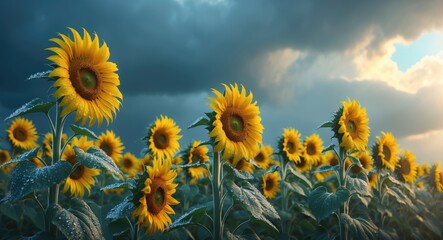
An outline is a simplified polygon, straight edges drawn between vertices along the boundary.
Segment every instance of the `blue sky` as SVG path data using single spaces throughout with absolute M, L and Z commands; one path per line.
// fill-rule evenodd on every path
M 0 118 L 4 118 L 24 103 L 36 97 L 50 99 L 47 94 L 53 91 L 49 82 L 41 81 L 24 82 L 29 75 L 47 69 L 49 52 L 43 49 L 54 46 L 48 39 L 56 37 L 58 32 L 69 34 L 68 26 L 95 32 L 109 45 L 112 61 L 118 65 L 122 92 L 125 98 L 113 124 L 94 129 L 98 134 L 111 127 L 122 138 L 128 151 L 138 154 L 144 146 L 140 140 L 146 132 L 146 128 L 161 114 L 172 117 L 182 129 L 181 145 L 186 146 L 193 139 L 205 140 L 207 134 L 204 129 L 185 129 L 189 124 L 209 110 L 207 104 L 212 88 L 222 89 L 221 83 L 240 83 L 253 92 L 260 108 L 264 128 L 264 143 L 275 146 L 278 138 L 286 127 L 294 127 L 302 133 L 303 138 L 315 132 L 319 133 L 327 146 L 331 142 L 331 131 L 316 128 L 332 116 L 342 101 L 348 97 L 357 99 L 367 110 L 370 120 L 371 133 L 370 146 L 382 131 L 392 131 L 397 138 L 401 149 L 413 150 L 419 163 L 440 161 L 443 154 L 443 71 L 442 38 L 443 28 L 443 1 L 335 1 L 287 0 L 281 1 L 253 0 L 237 1 L 233 0 L 213 1 L 201 0 L 103 1 L 48 1 L 42 2 L 17 0 L 0 2 L 0 24 L 2 28 L 0 78 Z M 40 134 L 49 131 L 42 116 L 28 115 L 36 123 Z M 8 123 L 1 122 L 0 129 L 5 129 Z

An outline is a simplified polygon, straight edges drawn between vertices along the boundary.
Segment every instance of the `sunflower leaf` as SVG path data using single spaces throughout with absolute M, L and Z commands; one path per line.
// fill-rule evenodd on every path
M 360 218 L 355 218 L 355 219 L 344 213 L 341 213 L 340 216 L 341 221 L 344 225 L 347 230 L 348 228 L 349 235 L 351 239 L 360 239 L 365 240 L 376 239 L 378 229 L 377 228 L 370 220 L 368 220 L 358 217 Z
M 306 197 L 306 194 L 304 190 L 300 185 L 295 182 L 290 183 L 285 181 L 283 181 L 284 185 L 290 190 L 293 192 L 294 192 L 304 197 Z
M 31 150 L 25 152 L 15 158 L 0 165 L 0 169 L 5 166 L 8 165 L 15 163 L 21 162 L 23 161 L 27 161 L 32 158 L 36 157 L 38 152 L 40 149 L 40 147 L 38 147 Z
M 11 178 L 9 184 L 10 194 L 0 201 L 12 202 L 20 199 L 30 193 L 36 191 L 46 189 L 54 185 L 59 183 L 68 177 L 71 171 L 71 164 L 66 161 L 59 161 L 53 165 L 40 168 L 36 168 L 33 162 L 27 161 L 22 161 L 14 168 L 11 174 Z
M 106 217 L 106 219 L 113 220 L 125 217 L 129 215 L 134 211 L 135 207 L 134 203 L 132 202 L 132 198 L 128 197 L 126 197 L 122 202 L 111 209 L 108 213 Z
M 317 128 L 317 129 L 322 128 L 332 128 L 333 126 L 333 122 L 329 121 L 325 122 L 318 127 Z
M 168 231 L 171 231 L 180 228 L 195 224 L 200 222 L 201 218 L 206 212 L 207 209 L 206 206 L 201 206 L 199 207 L 193 208 L 193 209 L 185 213 L 177 219 L 168 227 Z
M 134 189 L 136 186 L 135 180 L 131 178 L 124 182 L 122 182 L 114 183 L 101 188 L 100 190 L 108 190 L 121 188 L 128 189 Z
M 345 201 L 349 198 L 350 194 L 349 190 L 343 188 L 339 188 L 335 193 L 331 193 L 327 192 L 327 189 L 323 186 L 319 186 L 314 189 L 311 193 L 308 198 L 308 203 L 310 208 L 312 212 L 316 217 L 318 221 L 320 221 L 331 215 L 334 211 L 340 208 Z
M 18 116 L 19 116 L 30 113 L 34 113 L 39 112 L 48 113 L 51 108 L 55 105 L 55 102 L 51 102 L 45 103 L 40 99 L 36 98 L 25 104 L 11 114 L 6 118 L 5 117 L 5 121 L 7 121 Z
M 44 79 L 53 80 L 53 78 L 48 75 L 53 71 L 51 70 L 46 70 L 48 71 L 39 72 L 31 75 L 26 79 L 27 81 L 37 79 Z
M 323 149 L 322 153 L 326 153 L 326 152 L 334 150 L 335 146 L 335 144 L 330 144 L 329 146 Z
M 408 196 L 405 195 L 399 188 L 395 187 L 387 187 L 387 194 L 391 196 L 400 204 L 407 206 L 413 210 L 414 212 L 418 212 L 418 209 Z
M 315 170 L 315 173 L 321 173 L 333 171 L 337 171 L 339 168 L 339 166 L 338 165 L 334 166 L 328 165 L 323 165 L 319 167 Z
M 89 168 L 101 169 L 102 170 L 107 170 L 113 173 L 118 175 L 122 175 L 122 173 L 118 167 L 110 157 L 102 150 L 101 149 L 94 146 L 91 147 L 85 152 L 81 149 L 76 146 L 74 146 L 74 150 L 76 157 L 77 161 L 81 164 Z
M 191 124 L 188 126 L 188 130 L 189 129 L 200 126 L 206 126 L 210 125 L 210 120 L 205 117 L 200 117 Z
M 90 207 L 82 200 L 77 198 L 72 198 L 70 202 L 71 207 L 67 210 L 63 208 L 59 205 L 52 205 L 49 212 L 51 218 L 51 222 L 59 229 L 66 238 L 71 239 L 102 239 L 103 234 L 101 230 L 101 226 L 99 221 L 92 211 Z
M 98 138 L 96 134 L 87 128 L 78 126 L 74 124 L 71 124 L 70 127 L 71 129 L 74 133 L 74 135 L 79 136 L 86 136 L 91 138 L 96 139 Z
M 301 180 L 310 188 L 312 188 L 313 187 L 311 181 L 305 176 L 296 170 L 291 167 L 289 167 L 290 172 L 288 173 L 290 173 L 296 177 L 297 178 Z
M 253 175 L 252 175 L 249 173 L 248 172 L 239 170 L 233 167 L 229 164 L 225 164 L 226 168 L 227 175 L 236 177 L 237 178 L 245 180 L 250 180 L 254 178 Z
M 273 165 L 273 166 L 266 170 L 263 174 L 264 175 L 275 172 L 276 171 L 278 171 L 279 167 L 278 165 Z
M 363 195 L 370 195 L 371 193 L 370 187 L 368 183 L 369 182 L 367 177 L 365 173 L 360 172 L 356 177 L 347 176 L 346 179 L 346 180 L 349 184 L 349 189 L 351 192 L 355 191 Z

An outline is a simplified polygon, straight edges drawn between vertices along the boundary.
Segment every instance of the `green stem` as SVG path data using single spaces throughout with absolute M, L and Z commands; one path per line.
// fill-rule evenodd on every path
M 281 171 L 282 182 L 284 183 L 286 181 L 287 165 L 285 162 L 284 157 L 280 155 L 280 159 Z M 287 212 L 286 207 L 287 190 L 285 186 L 285 184 L 281 184 L 281 188 L 282 198 L 281 196 L 282 202 L 282 210 L 283 212 Z M 281 221 L 282 233 L 285 233 L 286 229 L 286 222 L 283 220 Z
M 220 184 L 221 171 L 220 164 L 220 156 L 219 152 L 214 152 L 213 166 L 212 171 L 212 182 L 213 204 L 213 235 L 214 239 L 218 240 L 223 238 L 221 223 L 221 214 L 220 195 L 222 191 L 222 187 Z
M 234 233 L 244 225 L 250 222 L 252 220 L 248 219 L 246 220 L 237 226 L 232 233 L 232 234 L 236 234 Z

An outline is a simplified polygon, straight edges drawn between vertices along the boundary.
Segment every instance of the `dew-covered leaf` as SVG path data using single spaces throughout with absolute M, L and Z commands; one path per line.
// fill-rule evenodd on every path
M 74 135 L 79 136 L 86 136 L 91 138 L 96 139 L 98 138 L 96 134 L 87 128 L 79 126 L 72 124 L 70 126 L 71 129 L 74 133 Z
M 333 171 L 337 171 L 339 168 L 339 166 L 338 165 L 334 166 L 328 165 L 323 165 L 319 167 L 314 171 L 317 173 L 321 173 Z
M 343 224 L 348 230 L 350 238 L 350 239 L 354 239 L 369 240 L 376 239 L 377 233 L 377 227 L 369 220 L 364 219 L 359 217 L 360 218 L 355 218 L 355 219 L 344 213 L 340 213 L 340 218 Z
M 363 195 L 368 195 L 371 193 L 371 189 L 368 183 L 368 179 L 366 175 L 366 174 L 360 172 L 356 177 L 347 176 L 347 182 L 349 185 L 349 189 L 351 192 L 355 191 Z
M 53 165 L 40 168 L 36 168 L 33 162 L 27 161 L 22 161 L 13 169 L 9 185 L 10 193 L 1 201 L 6 201 L 10 202 L 15 201 L 20 199 L 31 192 L 46 189 L 54 185 L 59 183 L 68 177 L 71 171 L 71 164 L 66 161 L 59 161 Z
M 53 78 L 48 75 L 53 71 L 51 70 L 46 70 L 48 71 L 39 72 L 31 75 L 26 79 L 26 80 L 30 81 L 28 80 L 40 79 L 44 79 L 53 80 Z
M 233 176 L 239 179 L 246 180 L 250 180 L 254 178 L 251 174 L 245 171 L 242 171 L 237 169 L 233 167 L 229 164 L 225 164 L 225 169 L 228 176 Z
M 125 217 L 129 215 L 134 211 L 135 207 L 135 206 L 130 197 L 126 197 L 121 203 L 117 205 L 109 211 L 106 217 L 108 219 L 112 220 Z
M 176 169 L 180 169 L 191 168 L 205 166 L 206 164 L 204 163 L 197 162 L 193 163 L 180 165 L 175 165 L 173 164 L 171 168 L 174 170 Z
M 30 101 L 31 102 L 26 103 L 19 108 L 7 117 L 5 120 L 6 121 L 15 117 L 30 113 L 34 113 L 39 112 L 48 113 L 50 109 L 54 106 L 55 102 L 51 102 L 45 103 L 40 99 L 36 98 Z
M 121 188 L 128 189 L 134 189 L 136 186 L 135 180 L 131 178 L 124 182 L 122 182 L 114 183 L 101 188 L 101 190 L 108 190 Z
M 20 155 L 11 160 L 4 163 L 0 165 L 0 169 L 1 168 L 7 165 L 24 161 L 27 161 L 32 158 L 36 157 L 38 152 L 40 149 L 40 147 L 38 147 L 31 150 L 24 152 Z
M 191 124 L 188 126 L 188 130 L 189 129 L 199 126 L 206 126 L 210 125 L 210 121 L 205 117 L 200 117 Z
M 106 170 L 110 171 L 110 172 L 118 175 L 122 175 L 122 173 L 118 167 L 110 157 L 102 150 L 101 149 L 94 146 L 91 147 L 85 152 L 81 149 L 75 146 L 74 145 L 74 149 L 76 156 L 77 161 L 81 164 L 89 168 L 93 168 L 97 169 Z
M 342 205 L 348 198 L 350 194 L 349 190 L 342 188 L 338 188 L 335 193 L 331 193 L 327 192 L 327 189 L 323 186 L 319 186 L 313 190 L 309 196 L 308 201 L 309 207 L 314 215 L 315 215 L 318 221 L 320 221 L 332 214 L 335 210 L 339 209 Z
M 201 218 L 206 212 L 207 209 L 205 205 L 200 207 L 196 207 L 185 213 L 177 219 L 168 227 L 168 231 L 171 231 L 175 229 L 184 227 L 200 222 Z
M 305 176 L 296 170 L 291 167 L 287 168 L 289 169 L 291 174 L 295 176 L 297 178 L 301 180 L 310 188 L 312 188 L 312 184 L 310 180 Z

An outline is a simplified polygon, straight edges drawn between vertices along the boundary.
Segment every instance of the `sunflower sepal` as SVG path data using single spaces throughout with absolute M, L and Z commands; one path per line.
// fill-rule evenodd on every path
M 55 80 L 54 78 L 49 76 L 49 74 L 54 70 L 50 69 L 52 70 L 48 70 L 36 73 L 29 76 L 26 80 L 29 81 L 39 79 L 43 79 L 56 81 Z M 53 69 L 55 66 L 56 65 L 53 65 Z
M 188 126 L 188 129 L 194 128 L 200 126 L 207 126 L 211 125 L 211 123 L 209 119 L 205 117 L 201 117 L 197 119 L 192 123 Z
M 43 113 L 48 114 L 49 110 L 55 105 L 55 102 L 43 102 L 40 98 L 36 98 L 26 103 L 16 110 L 11 114 L 7 117 L 6 117 L 4 121 L 7 121 L 11 119 L 25 114 L 32 113 L 42 112 Z
M 73 132 L 74 132 L 74 136 L 85 136 L 89 137 L 93 139 L 97 139 L 98 137 L 94 132 L 89 129 L 85 127 L 78 126 L 74 124 L 71 124 L 70 127 Z
M 167 229 L 169 231 L 185 227 L 192 225 L 195 225 L 195 223 L 200 223 L 202 217 L 206 214 L 207 208 L 206 206 L 202 206 L 198 207 L 195 207 L 187 212 L 185 213 L 174 221 Z
M 99 148 L 92 146 L 85 152 L 80 148 L 76 146 L 73 147 L 78 163 L 86 167 L 91 168 L 105 170 L 109 171 L 114 174 L 119 175 L 123 175 L 118 166 L 114 162 L 104 151 Z
M 0 169 L 3 167 L 14 163 L 18 163 L 23 161 L 27 161 L 31 159 L 32 158 L 36 157 L 40 149 L 40 147 L 38 147 L 31 150 L 24 152 L 18 156 L 13 159 L 10 160 L 0 165 Z

